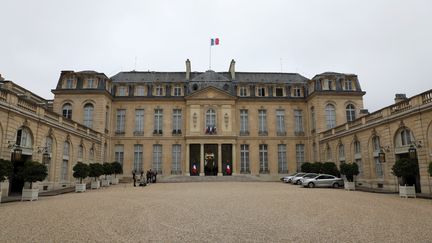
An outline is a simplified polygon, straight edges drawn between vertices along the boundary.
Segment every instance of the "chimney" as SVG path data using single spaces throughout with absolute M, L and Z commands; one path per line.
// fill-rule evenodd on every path
M 359 116 L 360 117 L 362 117 L 368 115 L 369 113 L 368 109 L 360 109 Z
M 229 71 L 231 75 L 231 79 L 234 80 L 235 80 L 235 61 L 233 58 L 230 64 Z
M 398 103 L 402 101 L 407 100 L 406 94 L 395 94 L 395 98 L 394 99 L 395 103 Z
M 1 75 L 0 73 L 0 81 L 4 81 L 5 80 Z
M 190 61 L 188 58 L 185 63 L 186 63 L 186 80 L 190 80 L 191 66 Z

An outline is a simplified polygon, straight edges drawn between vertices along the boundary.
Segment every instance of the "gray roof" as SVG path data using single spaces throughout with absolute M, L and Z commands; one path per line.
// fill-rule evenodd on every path
M 184 82 L 189 80 L 186 80 L 186 72 L 157 72 L 149 71 L 145 72 L 135 71 L 129 72 L 121 72 L 111 77 L 113 82 L 158 82 L 156 81 L 165 82 Z M 302 75 L 295 73 L 283 73 L 249 72 L 236 72 L 235 80 L 241 83 L 305 83 L 309 80 Z M 219 81 L 226 82 L 231 80 L 231 76 L 229 72 L 215 72 L 211 70 L 204 72 L 191 72 L 190 76 L 190 81 L 198 82 L 201 81 L 212 81 L 217 82 Z

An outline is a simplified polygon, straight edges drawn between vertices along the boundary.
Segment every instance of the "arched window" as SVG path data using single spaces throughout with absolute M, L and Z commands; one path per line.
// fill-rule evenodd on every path
M 332 128 L 336 126 L 336 114 L 334 105 L 330 104 L 328 104 L 325 109 L 326 115 L 326 123 L 327 129 L 328 129 Z
M 83 160 L 84 149 L 82 144 L 81 143 L 78 147 L 78 151 L 77 160 L 78 162 L 82 162 Z
M 381 147 L 380 144 L 380 140 L 378 136 L 374 136 L 372 139 L 372 144 L 374 153 L 375 152 L 379 152 Z
M 311 116 L 312 126 L 312 130 L 315 130 L 316 128 L 316 118 L 315 111 L 314 107 L 311 107 Z
M 340 163 L 344 163 L 345 161 L 345 151 L 343 143 L 342 145 L 341 143 L 338 147 L 339 161 Z
M 63 158 L 61 170 L 61 180 L 66 181 L 68 177 L 68 169 L 70 157 L 70 143 L 67 141 L 65 141 L 63 147 Z
M 45 147 L 47 153 L 51 154 L 52 152 L 52 148 L 53 140 L 50 136 L 46 137 L 45 144 L 46 149 Z
M 213 129 L 216 125 L 216 114 L 215 110 L 211 109 L 209 109 L 208 111 L 207 109 L 206 116 L 206 126 L 207 128 L 212 127 Z
M 62 112 L 63 117 L 70 119 L 72 119 L 72 105 L 68 103 L 67 103 L 63 105 Z
M 25 128 L 21 128 L 17 131 L 16 144 L 19 146 L 25 148 L 32 148 L 32 139 L 31 134 L 29 129 Z
M 346 106 L 346 117 L 348 122 L 351 122 L 355 120 L 356 118 L 356 113 L 354 105 L 350 104 Z
M 404 146 L 410 145 L 412 142 L 411 134 L 410 130 L 405 128 L 406 129 L 403 129 L 400 133 L 401 141 L 401 145 Z
M 326 151 L 326 159 L 327 161 L 331 161 L 332 159 L 331 150 L 330 146 L 327 146 Z
M 84 119 L 83 121 L 84 125 L 90 128 L 92 128 L 93 122 L 93 116 L 94 106 L 91 104 L 86 104 L 84 107 Z
M 354 144 L 354 153 L 356 154 L 360 154 L 361 152 L 361 145 L 359 141 L 355 141 Z

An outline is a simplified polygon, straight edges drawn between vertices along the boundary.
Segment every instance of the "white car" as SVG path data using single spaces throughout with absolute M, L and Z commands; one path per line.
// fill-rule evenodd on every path
M 282 181 L 286 183 L 290 183 L 292 179 L 293 178 L 297 176 L 301 176 L 307 174 L 305 173 L 295 173 L 290 175 L 289 175 L 282 178 L 281 179 Z
M 305 173 L 304 175 L 296 176 L 291 179 L 291 182 L 292 184 L 301 185 L 302 183 L 301 179 L 306 178 L 312 178 L 317 176 L 319 174 L 313 173 Z
M 332 175 L 325 174 L 321 174 L 311 178 L 302 178 L 301 180 L 301 184 L 305 187 L 311 187 L 309 188 L 318 187 L 332 187 L 336 188 L 340 187 L 344 185 L 344 183 L 343 179 L 337 177 Z

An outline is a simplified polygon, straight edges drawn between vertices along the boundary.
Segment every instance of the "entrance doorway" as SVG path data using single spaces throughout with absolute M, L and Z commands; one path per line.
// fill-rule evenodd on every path
M 417 164 L 417 168 L 416 175 L 408 178 L 406 179 L 406 183 L 409 185 L 415 185 L 416 194 L 417 193 L 421 193 L 420 175 L 419 171 L 418 160 L 416 157 L 414 160 Z M 410 153 L 403 153 L 401 154 L 396 154 L 396 160 L 403 159 L 410 159 L 409 154 Z
M 232 166 L 232 144 L 222 144 L 222 148 L 221 146 L 222 152 L 222 172 L 224 176 L 229 175 L 227 176 L 231 175 L 233 170 Z
M 199 176 L 200 170 L 200 144 L 190 144 L 190 156 L 189 167 L 190 175 L 193 176 Z
M 206 176 L 217 176 L 218 170 L 218 145 L 216 144 L 205 144 L 204 147 L 204 172 Z

